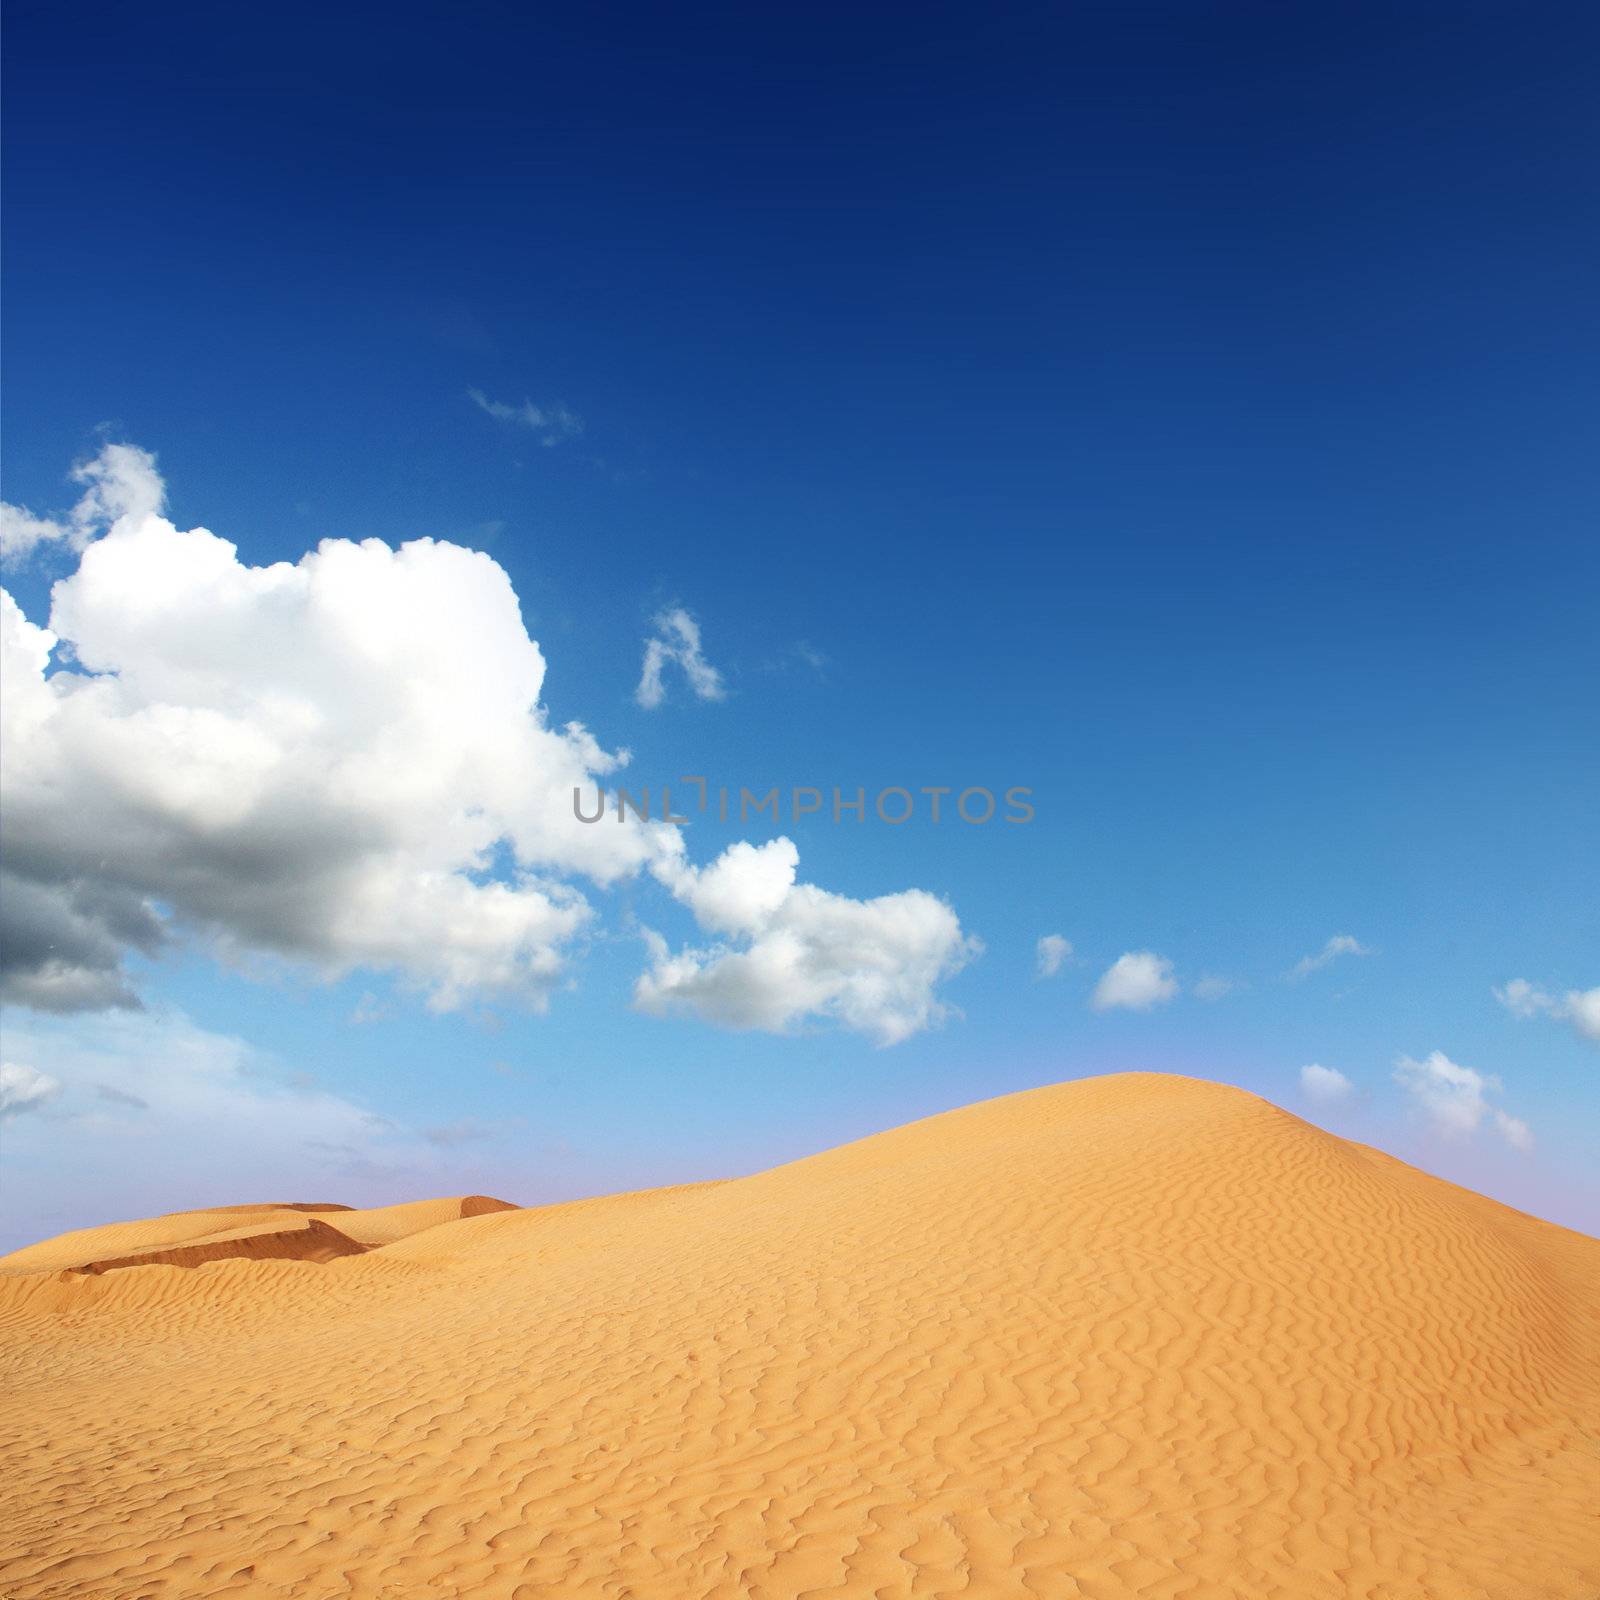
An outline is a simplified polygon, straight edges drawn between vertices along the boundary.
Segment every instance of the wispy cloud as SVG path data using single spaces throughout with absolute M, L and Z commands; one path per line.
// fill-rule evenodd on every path
M 390 1006 L 371 991 L 364 991 L 359 997 L 348 1018 L 349 1022 L 354 1025 L 365 1025 L 385 1021 L 390 1013 Z
M 149 1102 L 138 1095 L 108 1084 L 98 1083 L 93 1086 L 96 1096 L 102 1101 L 136 1110 L 149 1110 Z
M 1320 951 L 1304 957 L 1293 967 L 1288 975 L 1289 981 L 1300 981 L 1311 974 L 1328 966 L 1341 957 L 1347 955 L 1361 957 L 1369 956 L 1374 953 L 1349 934 L 1339 934 L 1328 939 Z
M 491 399 L 481 390 L 472 388 L 467 391 L 470 399 L 486 414 L 500 422 L 529 431 L 537 436 L 541 446 L 550 447 L 583 433 L 583 420 L 560 402 L 538 405 L 526 398 L 515 404 Z
M 60 543 L 71 546 L 73 530 L 64 522 L 34 515 L 27 507 L 0 501 L 0 564 L 10 567 L 22 566 L 41 546 Z
M 720 701 L 726 697 L 722 674 L 704 658 L 699 626 L 694 617 L 681 606 L 660 612 L 653 621 L 654 632 L 645 642 L 640 679 L 633 698 L 640 707 L 650 710 L 660 706 L 666 697 L 663 669 L 675 663 L 682 671 L 693 693 L 701 700 Z
M 492 1126 L 472 1119 L 463 1119 L 450 1124 L 424 1129 L 423 1136 L 430 1144 L 443 1148 L 451 1148 L 488 1139 L 495 1131 Z
M 1542 1015 L 1568 1022 L 1580 1036 L 1600 1044 L 1600 985 L 1585 991 L 1569 990 L 1559 997 L 1526 979 L 1516 978 L 1493 990 L 1494 997 L 1517 1018 L 1526 1019 Z
M 273 1195 L 302 1199 L 348 1199 L 357 1204 L 389 1203 L 405 1194 L 459 1193 L 482 1184 L 449 1148 L 374 1113 L 352 1099 L 305 1084 L 281 1060 L 238 1039 L 204 1030 L 180 1012 L 154 1009 L 67 1018 L 7 1016 L 7 1046 L 13 1060 L 30 1066 L 0 1071 L 0 1085 L 21 1086 L 28 1110 L 49 1110 L 6 1125 L 6 1150 L 29 1163 L 30 1183 L 10 1196 L 0 1231 L 16 1241 L 116 1217 Z

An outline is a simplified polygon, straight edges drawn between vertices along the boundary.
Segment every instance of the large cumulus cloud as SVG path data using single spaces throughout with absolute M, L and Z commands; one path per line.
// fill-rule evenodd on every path
M 707 926 L 745 941 L 741 949 L 686 953 L 646 975 L 640 1003 L 673 995 L 716 1019 L 783 1029 L 803 1014 L 829 1016 L 882 1040 L 902 1037 L 943 1014 L 932 989 L 969 951 L 953 911 L 920 890 L 860 903 L 796 882 L 790 860 L 781 902 L 736 922 L 718 921 L 717 895 L 736 893 L 745 857 L 697 873 L 686 861 L 681 830 L 659 822 L 579 823 L 570 798 L 622 764 L 579 723 L 554 724 L 542 701 L 546 665 L 507 575 L 488 555 L 424 537 L 394 549 L 378 541 L 327 540 L 297 561 L 251 567 L 230 542 L 203 528 L 182 531 L 164 516 L 165 491 L 152 457 L 132 446 L 110 446 L 77 474 L 87 490 L 64 526 L 83 547 L 77 570 L 54 586 L 48 629 L 31 622 L 1 590 L 5 848 L 0 900 L 0 997 L 46 1011 L 136 1005 L 126 961 L 188 934 L 236 964 L 275 956 L 336 977 L 357 968 L 394 973 L 443 1011 L 486 997 L 543 1007 L 596 917 L 585 891 L 649 870 Z M 714 1002 L 743 973 L 760 969 L 757 993 Z
M 403 974 L 443 1010 L 484 994 L 542 1004 L 592 913 L 570 874 L 604 884 L 682 846 L 663 824 L 586 829 L 573 818 L 570 792 L 618 764 L 579 724 L 552 727 L 540 702 L 545 666 L 505 572 L 484 554 L 425 538 L 399 547 L 330 539 L 295 563 L 248 567 L 231 544 L 204 529 L 181 531 L 155 511 L 162 496 L 152 464 L 124 510 L 54 590 L 49 631 L 31 623 L 4 597 L 5 996 L 50 1010 L 130 1001 L 120 962 L 128 950 L 152 951 L 177 928 L 200 930 L 226 955 L 277 954 L 336 975 L 359 965 Z

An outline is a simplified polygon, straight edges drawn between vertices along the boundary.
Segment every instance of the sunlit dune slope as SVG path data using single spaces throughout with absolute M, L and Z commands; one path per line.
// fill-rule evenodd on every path
M 0 1290 L 0 1517 L 12 1534 L 0 1594 L 134 1600 L 603 1596 L 658 1600 L 879 1596 L 1444 1600 L 1592 1600 L 1599 1591 L 1600 1243 L 1521 1215 L 1319 1131 L 1245 1092 L 1176 1077 L 1136 1073 L 1072 1083 L 970 1107 L 750 1178 L 554 1207 L 463 1215 L 470 1202 L 301 1215 L 352 1240 L 358 1252 L 326 1261 L 239 1259 L 78 1273 L 63 1268 L 129 1253 L 127 1228 L 95 1230 L 9 1257 Z M 211 1234 L 273 1222 L 212 1213 Z M 399 1212 L 435 1219 L 408 1231 Z

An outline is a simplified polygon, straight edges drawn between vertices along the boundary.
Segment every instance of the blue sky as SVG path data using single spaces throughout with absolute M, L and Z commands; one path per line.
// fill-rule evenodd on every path
M 323 539 L 438 540 L 485 552 L 506 576 L 547 665 L 540 693 L 553 728 L 577 718 L 644 783 L 696 772 L 738 786 L 1028 785 L 1037 815 L 1027 827 L 786 821 L 803 881 L 856 903 L 924 890 L 984 948 L 921 989 L 929 1021 L 889 1046 L 827 1004 L 769 1031 L 635 1006 L 651 928 L 675 951 L 741 944 L 644 868 L 607 885 L 565 871 L 592 911 L 542 1015 L 493 995 L 433 1013 L 412 969 L 200 913 L 145 863 L 139 889 L 172 931 L 159 957 L 124 963 L 142 1008 L 6 1009 L 5 1058 L 59 1085 L 4 1126 L 0 1181 L 10 1242 L 125 1212 L 267 1197 L 375 1201 L 480 1187 L 526 1201 L 751 1170 L 938 1109 L 1064 1077 L 1142 1066 L 1222 1078 L 1512 1203 L 1592 1230 L 1600 1052 L 1571 999 L 1600 985 L 1597 489 L 1593 14 L 1583 7 L 1197 8 L 814 10 L 801 19 L 698 8 L 554 16 L 517 8 L 106 7 L 89 30 L 69 9 L 13 3 L 8 20 L 5 500 L 71 531 L 72 468 L 115 441 L 154 451 L 176 529 L 211 528 L 252 568 L 297 561 Z M 62 767 L 21 798 L 23 873 L 72 893 L 122 875 L 139 829 Z M 706 700 L 669 664 L 659 707 L 635 699 L 654 619 L 686 607 L 725 692 Z M 234 692 L 287 670 L 261 638 L 183 611 L 144 651 L 212 648 Z M 4 583 L 32 624 L 48 623 L 51 586 L 120 534 L 111 515 L 8 566 Z M 32 853 L 43 793 L 105 826 L 109 865 Z M 1145 950 L 1169 961 L 1177 992 L 1137 1010 L 1090 1003 L 1116 958 Z M 780 829 L 696 820 L 684 844 L 695 868 Z M 1501 1087 L 1433 1074 L 1396 1082 L 1396 1060 L 1433 1054 Z M 1351 1080 L 1342 1100 L 1308 1099 L 1299 1072 L 1317 1062 Z M 110 638 L 136 600 L 101 586 L 92 624 Z M 1036 976 L 1036 940 L 1054 933 L 1075 947 L 1054 977 Z M 447 657 L 478 630 L 455 617 L 420 626 Z M 1286 977 L 1339 934 L 1368 950 Z M 518 863 L 501 848 L 475 872 L 511 881 Z M 1498 1131 L 1494 1111 L 1528 1124 L 1531 1152 Z M 1520 977 L 1539 989 L 1514 1008 L 1493 992 Z

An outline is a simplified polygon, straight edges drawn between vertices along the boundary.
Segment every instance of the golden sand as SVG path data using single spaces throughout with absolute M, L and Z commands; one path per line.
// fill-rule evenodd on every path
M 1171 1076 L 1131 1074 L 1072 1083 L 971 1106 L 751 1178 L 522 1211 L 477 1196 L 369 1211 L 254 1206 L 86 1230 L 0 1259 L 0 1499 L 6 1599 L 261 1596 L 292 1600 L 533 1600 L 550 1595 L 679 1600 L 841 1596 L 1373 1600 L 1593 1600 L 1600 1591 L 1600 1242 L 1538 1221 L 1320 1131 L 1243 1091 Z

